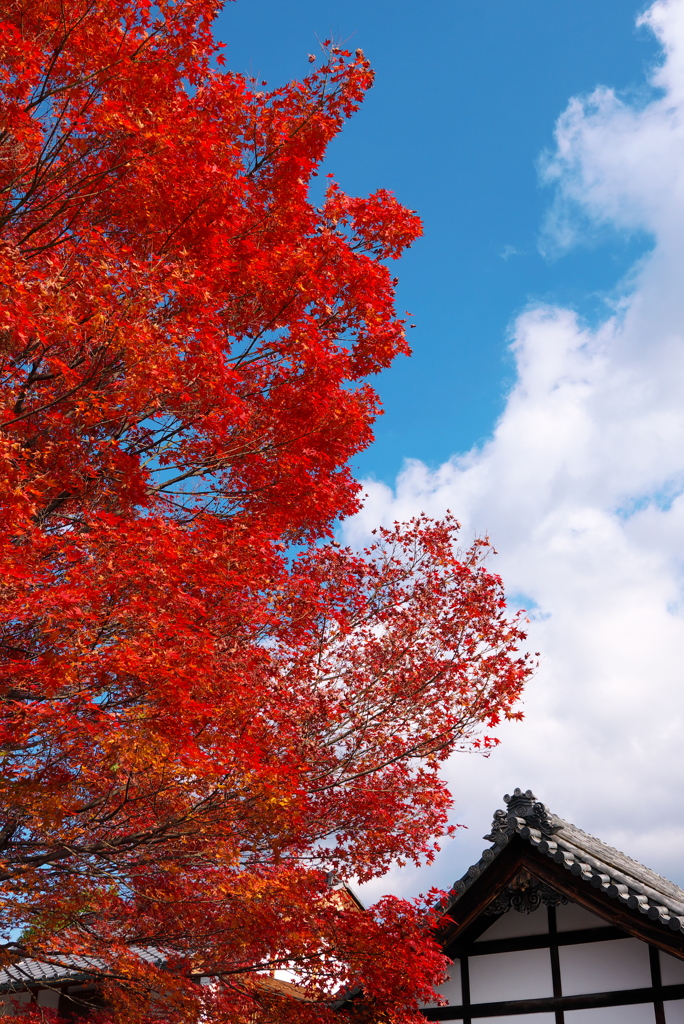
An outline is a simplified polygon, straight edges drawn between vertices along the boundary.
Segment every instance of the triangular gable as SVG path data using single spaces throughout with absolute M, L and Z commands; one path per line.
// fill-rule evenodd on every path
M 506 800 L 507 810 L 496 812 L 489 839 L 493 844 L 453 887 L 449 904 L 442 907 L 450 919 L 437 934 L 446 954 L 455 961 L 449 983 L 441 989 L 450 1006 L 425 1009 L 429 1019 L 525 1021 L 588 1024 L 684 1024 L 684 890 L 550 812 L 530 791 L 515 790 Z

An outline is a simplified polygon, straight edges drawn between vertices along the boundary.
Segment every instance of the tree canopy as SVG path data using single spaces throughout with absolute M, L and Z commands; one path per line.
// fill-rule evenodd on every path
M 124 1022 L 162 1016 L 170 1021 L 333 1020 L 332 1001 L 346 987 L 362 986 L 366 998 L 352 1012 L 408 1022 L 443 968 L 421 906 L 390 898 L 363 913 L 330 880 L 378 877 L 395 860 L 430 858 L 447 825 L 450 796 L 438 768 L 454 749 L 495 742 L 485 734 L 514 710 L 530 664 L 519 652 L 521 625 L 507 614 L 500 580 L 481 565 L 486 541 L 458 554 L 456 520 L 418 519 L 382 530 L 360 555 L 334 542 L 334 523 L 360 507 L 349 459 L 370 443 L 379 400 L 366 379 L 408 351 L 389 264 L 421 233 L 420 220 L 385 190 L 363 199 L 348 196 L 331 180 L 320 204 L 311 200 L 311 183 L 332 140 L 373 82 L 367 58 L 330 46 L 308 77 L 275 90 L 227 70 L 210 26 L 220 6 L 215 0 L 6 0 L 0 6 L 0 372 L 1 744 L 0 901 L 5 961 L 21 955 L 54 961 L 78 954 L 95 957 L 111 1015 Z M 291 1000 L 263 981 L 279 968 L 293 970 L 307 1000 Z

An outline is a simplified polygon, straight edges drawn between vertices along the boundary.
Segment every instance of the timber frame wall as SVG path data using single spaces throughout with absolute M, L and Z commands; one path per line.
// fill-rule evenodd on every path
M 514 1016 L 548 1011 L 555 1014 L 556 1024 L 565 1024 L 564 1011 L 652 1003 L 654 1024 L 666 1024 L 663 1002 L 667 1000 L 684 999 L 684 984 L 662 986 L 658 948 L 648 946 L 651 975 L 651 987 L 563 996 L 559 948 L 566 946 L 620 939 L 630 939 L 630 934 L 612 925 L 559 933 L 556 928 L 556 907 L 547 907 L 548 934 L 488 940 L 471 943 L 468 947 L 455 947 L 448 952 L 460 962 L 461 984 L 463 1001 L 461 1005 L 430 1008 L 422 1011 L 429 1020 L 457 1020 L 468 1024 L 482 1017 Z M 553 989 L 553 997 L 522 1000 L 513 1000 L 483 1003 L 470 1003 L 469 960 L 475 956 L 548 948 Z

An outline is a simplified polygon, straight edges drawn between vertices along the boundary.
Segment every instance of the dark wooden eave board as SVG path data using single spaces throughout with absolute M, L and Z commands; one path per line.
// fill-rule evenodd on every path
M 566 868 L 528 846 L 524 862 L 532 874 L 589 911 L 604 919 L 632 936 L 647 942 L 680 959 L 684 959 L 684 937 L 681 932 L 674 932 L 659 922 L 651 920 L 647 915 L 632 911 L 617 901 L 609 897 L 580 877 L 572 875 Z
M 436 937 L 448 955 L 451 946 L 457 938 L 460 943 L 473 941 L 496 921 L 499 915 L 486 915 L 485 911 L 503 889 L 515 876 L 523 865 L 526 844 L 518 837 L 514 836 L 465 892 L 458 899 L 447 913 L 452 920 L 443 924 L 436 932 Z

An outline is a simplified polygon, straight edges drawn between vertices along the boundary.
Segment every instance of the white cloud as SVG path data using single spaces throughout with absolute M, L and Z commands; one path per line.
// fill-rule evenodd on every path
M 608 320 L 595 328 L 586 327 L 567 309 L 535 305 L 517 319 L 512 333 L 518 378 L 491 439 L 483 446 L 455 456 L 434 471 L 419 462 L 406 462 L 394 489 L 368 480 L 366 508 L 345 526 L 348 539 L 358 543 L 377 522 L 452 509 L 462 520 L 465 536 L 489 532 L 499 552 L 494 567 L 503 577 L 508 591 L 534 612 L 529 633 L 532 648 L 543 653 L 542 665 L 526 696 L 526 723 L 501 730 L 502 746 L 488 759 L 460 756 L 449 767 L 460 819 L 471 831 L 442 854 L 435 870 L 399 873 L 377 886 L 406 892 L 454 880 L 485 846 L 479 838 L 503 792 L 517 785 L 531 788 L 555 810 L 684 885 L 684 533 L 684 0 L 660 0 L 641 18 L 660 38 L 664 55 L 647 99 L 629 103 L 604 88 L 585 99 L 573 99 L 557 124 L 556 151 L 544 160 L 543 176 L 555 186 L 556 199 L 544 232 L 546 247 L 568 245 L 587 225 L 646 231 L 654 237 L 654 249 L 633 271 L 629 288 Z

